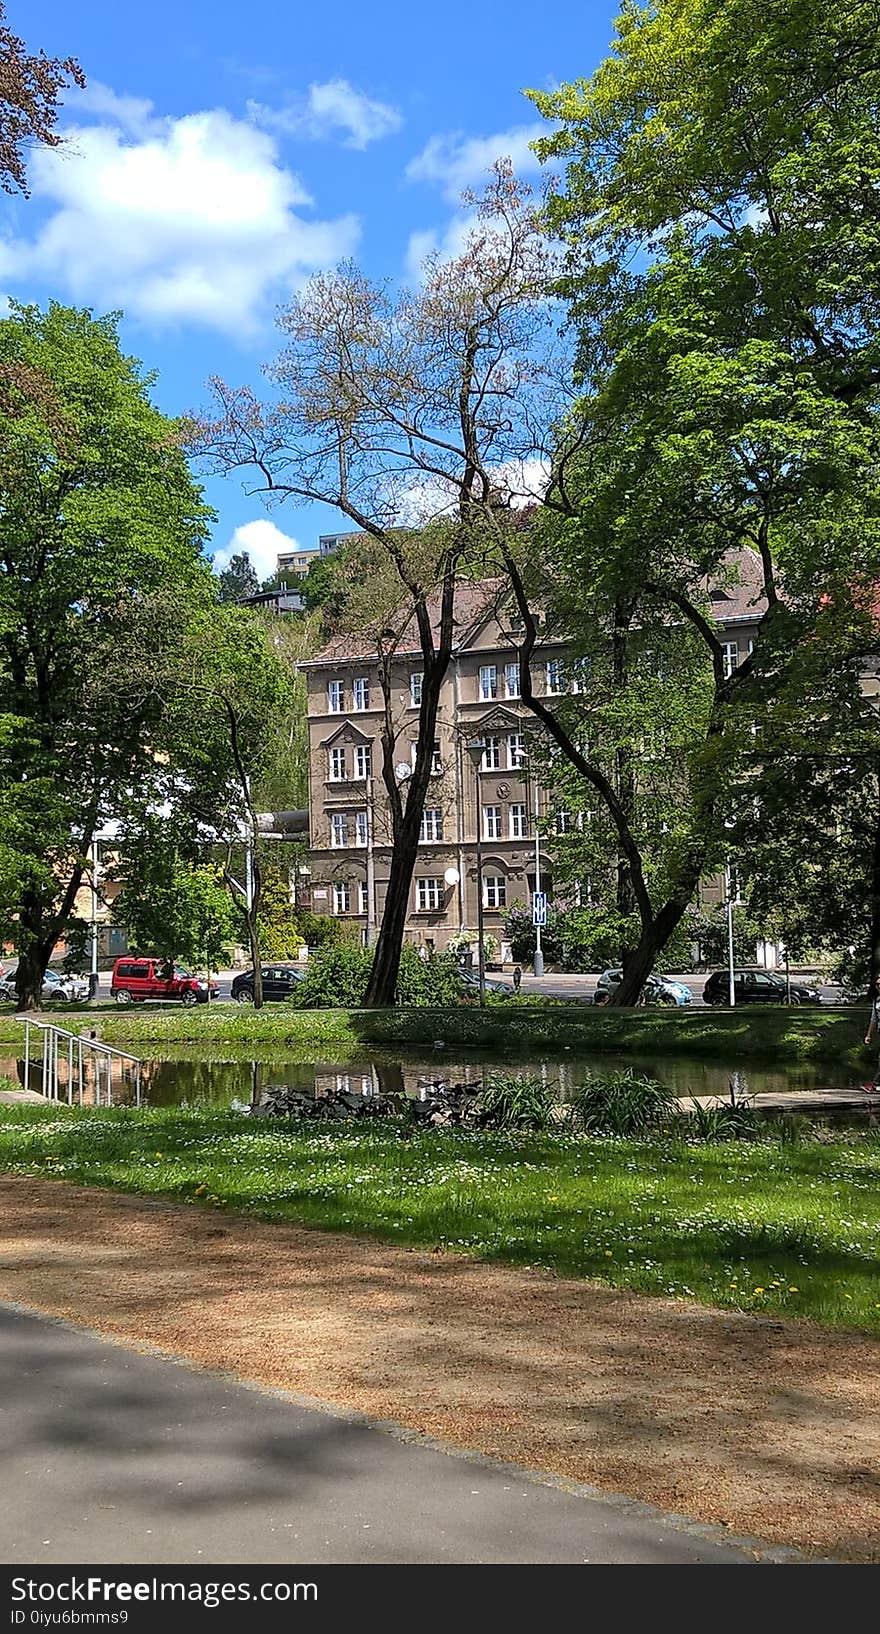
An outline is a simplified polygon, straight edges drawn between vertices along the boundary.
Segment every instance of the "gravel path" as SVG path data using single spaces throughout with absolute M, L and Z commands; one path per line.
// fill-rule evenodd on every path
M 826 1557 L 880 1562 L 880 1422 L 877 1381 L 880 1345 L 859 1334 L 720 1311 L 681 1301 L 641 1298 L 572 1279 L 308 1230 L 51 1182 L 0 1176 L 0 1297 L 251 1379 L 319 1398 L 503 1460 L 638 1498 L 662 1508 Z

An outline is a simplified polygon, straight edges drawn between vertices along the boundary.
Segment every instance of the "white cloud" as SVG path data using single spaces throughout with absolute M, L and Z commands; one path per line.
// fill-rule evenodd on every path
M 362 151 L 372 142 L 396 132 L 403 125 L 400 111 L 390 105 L 371 99 L 340 77 L 324 82 L 311 84 L 306 98 L 276 110 L 254 101 L 248 102 L 248 113 L 256 124 L 289 135 L 321 140 L 342 132 L 346 137 L 344 145 Z
M 276 574 L 278 553 L 298 551 L 302 548 L 295 538 L 286 534 L 271 521 L 264 518 L 242 524 L 236 528 L 227 545 L 217 550 L 213 557 L 214 571 L 218 573 L 228 566 L 232 557 L 243 552 L 247 553 L 260 581 Z
M 452 260 L 461 255 L 465 249 L 469 236 L 477 230 L 472 217 L 457 214 L 452 217 L 443 231 L 428 229 L 414 232 L 410 235 L 405 262 L 405 278 L 410 287 L 415 287 L 422 282 L 425 264 L 430 257 L 437 256 L 443 261 Z
M 162 121 L 156 116 L 153 103 L 147 99 L 120 95 L 101 82 L 90 80 L 83 89 L 72 87 L 64 96 L 64 105 L 75 121 L 79 120 L 84 112 L 112 123 L 133 134 L 144 135 L 161 131 Z
M 483 137 L 467 137 L 461 131 L 432 137 L 421 153 L 411 160 L 406 169 L 406 179 L 439 184 L 448 200 L 457 201 L 465 190 L 481 188 L 487 179 L 487 174 L 498 159 L 507 158 L 518 175 L 537 172 L 540 168 L 539 160 L 529 145 L 541 136 L 546 136 L 548 128 L 544 122 L 538 122 Z
M 306 219 L 295 211 L 312 203 L 301 181 L 281 164 L 273 138 L 222 110 L 201 111 L 178 118 L 154 118 L 147 104 L 96 88 L 96 113 L 102 107 L 110 122 L 73 127 L 60 149 L 36 149 L 30 163 L 32 191 L 56 207 L 35 238 L 0 241 L 0 279 L 41 279 L 83 303 L 117 306 L 152 322 L 194 321 L 237 334 L 255 328 L 269 300 L 354 251 L 360 224 L 352 214 L 331 220 Z

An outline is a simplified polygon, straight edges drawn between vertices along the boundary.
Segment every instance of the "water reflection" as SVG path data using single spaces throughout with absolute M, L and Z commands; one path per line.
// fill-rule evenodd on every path
M 750 1064 L 746 1069 L 736 1063 L 704 1062 L 685 1057 L 569 1054 L 563 1062 L 534 1059 L 513 1064 L 483 1057 L 469 1060 L 442 1052 L 404 1058 L 374 1053 L 345 1062 L 331 1060 L 307 1062 L 268 1056 L 255 1060 L 243 1055 L 232 1060 L 224 1049 L 224 1060 L 212 1059 L 200 1052 L 180 1052 L 163 1060 L 144 1061 L 142 1068 L 142 1103 L 155 1106 L 197 1102 L 216 1105 L 259 1104 L 265 1088 L 282 1086 L 320 1095 L 335 1091 L 417 1097 L 420 1079 L 439 1077 L 479 1088 L 490 1073 L 500 1070 L 539 1074 L 558 1089 L 559 1098 L 565 1100 L 587 1072 L 599 1074 L 627 1066 L 664 1080 L 679 1096 L 728 1095 L 731 1076 L 738 1073 L 747 1093 L 779 1093 L 806 1089 L 853 1088 L 853 1072 L 842 1065 L 814 1067 L 797 1064 L 770 1069 Z M 113 1104 L 132 1104 L 135 1092 L 133 1082 L 123 1063 L 114 1062 L 111 1086 Z M 0 1074 L 24 1086 L 24 1058 L 12 1056 L 0 1060 Z M 41 1090 L 40 1062 L 31 1062 L 30 1089 Z M 95 1086 L 90 1076 L 84 1088 L 83 1104 L 95 1104 Z

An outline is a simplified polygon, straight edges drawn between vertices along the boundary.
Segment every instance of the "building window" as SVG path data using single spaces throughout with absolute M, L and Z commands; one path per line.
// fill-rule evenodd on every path
M 441 808 L 426 808 L 423 813 L 420 834 L 421 842 L 437 842 L 443 840 L 443 814 Z
M 333 910 L 335 915 L 347 914 L 350 910 L 350 890 L 347 882 L 335 882 L 333 886 Z
M 441 756 L 441 746 L 439 740 L 434 740 L 432 751 L 431 775 L 438 775 L 442 773 L 443 767 Z
M 369 680 L 366 676 L 353 680 L 353 711 L 362 712 L 368 710 L 370 706 L 370 697 Z
M 571 674 L 570 689 L 573 694 L 578 694 L 585 691 L 589 675 L 589 660 L 584 657 L 579 657 L 572 662 L 570 666 Z
M 355 777 L 361 781 L 372 775 L 372 764 L 371 747 L 367 745 L 360 745 L 355 747 L 354 755 Z
M 504 674 L 505 688 L 505 695 L 507 699 L 516 699 L 520 697 L 520 670 L 518 661 L 505 664 Z
M 365 916 L 369 913 L 368 890 L 367 885 L 365 881 L 360 881 L 358 885 L 359 901 L 359 913 Z
M 423 672 L 412 672 L 409 679 L 410 695 L 410 702 L 412 707 L 420 707 L 422 698 Z
M 358 811 L 355 815 L 355 843 L 357 847 L 367 847 L 369 836 L 368 827 L 368 814 L 366 810 Z
M 571 832 L 572 827 L 571 814 L 565 810 L 559 810 L 554 815 L 554 831 L 556 835 L 564 835 Z
M 526 804 L 520 803 L 513 803 L 509 809 L 509 815 L 510 837 L 516 839 L 523 839 L 528 837 L 528 817 Z
M 346 749 L 342 748 L 334 748 L 330 749 L 329 776 L 331 781 L 339 781 L 346 780 L 347 776 Z
M 484 876 L 484 907 L 492 909 L 501 909 L 506 907 L 506 881 L 503 876 L 493 875 Z
M 417 909 L 421 912 L 436 912 L 443 906 L 443 880 L 435 877 L 425 877 L 417 879 Z
M 345 705 L 345 694 L 343 680 L 333 680 L 328 683 L 328 711 L 332 714 L 344 713 Z
M 345 813 L 333 813 L 331 820 L 331 847 L 337 849 L 346 848 L 348 844 L 348 819 Z
M 498 805 L 485 805 L 483 809 L 483 831 L 485 839 L 502 839 L 502 808 Z
M 580 908 L 591 906 L 593 902 L 593 886 L 591 877 L 587 876 L 574 885 L 574 905 Z
M 483 770 L 498 770 L 501 764 L 500 749 L 500 739 L 496 736 L 491 736 L 484 739 L 484 747 L 481 765 Z
M 551 695 L 557 695 L 562 693 L 564 689 L 564 667 L 561 659 L 547 660 L 546 667 L 546 694 Z
M 739 661 L 739 651 L 738 644 L 734 642 L 732 643 L 723 643 L 722 648 L 723 670 L 725 678 L 729 678 L 733 673 L 737 666 Z
M 523 734 L 516 733 L 507 735 L 507 767 L 512 770 L 521 767 L 525 753 Z
M 497 697 L 497 665 L 485 665 L 480 667 L 479 676 L 479 695 L 481 701 L 491 701 Z

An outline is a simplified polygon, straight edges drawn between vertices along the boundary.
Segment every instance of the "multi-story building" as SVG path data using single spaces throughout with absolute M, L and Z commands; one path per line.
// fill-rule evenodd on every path
M 457 587 L 453 657 L 443 683 L 417 864 L 414 872 L 406 934 L 413 941 L 442 949 L 457 932 L 475 933 L 478 916 L 477 826 L 481 837 L 484 926 L 504 957 L 504 911 L 516 902 L 528 903 L 540 874 L 541 889 L 552 890 L 552 864 L 542 832 L 548 811 L 547 797 L 529 770 L 525 750 L 535 719 L 520 700 L 517 649 L 520 631 L 503 581 L 489 580 Z M 366 941 L 381 920 L 391 860 L 390 820 L 380 764 L 383 699 L 377 675 L 375 642 L 365 636 L 338 636 L 302 668 L 307 678 L 310 745 L 310 824 L 313 909 L 357 922 Z M 392 673 L 392 707 L 397 734 L 397 776 L 405 785 L 415 760 L 422 678 L 421 654 L 414 623 L 398 641 Z M 760 580 L 754 563 L 747 560 L 736 585 L 710 590 L 712 608 L 723 631 L 725 666 L 731 670 L 748 653 L 763 607 L 757 597 Z M 567 676 L 565 643 L 546 639 L 537 646 L 531 667 L 537 692 L 552 698 L 578 686 L 576 677 Z M 467 749 L 470 743 L 483 745 L 476 770 Z
M 318 552 L 311 550 L 299 550 L 292 552 L 282 552 L 277 555 L 276 571 L 278 576 L 289 574 L 302 578 L 307 575 L 314 561 L 318 559 Z

